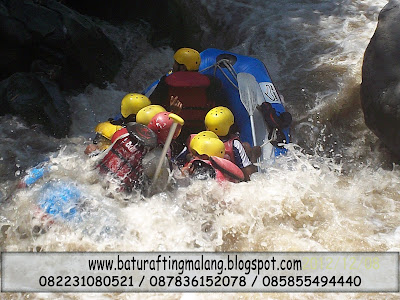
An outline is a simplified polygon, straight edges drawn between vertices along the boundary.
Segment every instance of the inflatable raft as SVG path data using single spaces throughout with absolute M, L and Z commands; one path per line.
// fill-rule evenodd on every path
M 275 132 L 276 128 L 269 127 L 266 123 L 262 114 L 256 107 L 264 102 L 270 103 L 276 114 L 278 116 L 285 112 L 281 98 L 275 87 L 265 66 L 261 61 L 255 58 L 217 49 L 209 48 L 200 53 L 201 61 L 199 72 L 208 75 L 212 75 L 220 79 L 228 97 L 228 106 L 234 114 L 235 122 L 238 126 L 240 131 L 240 138 L 242 142 L 247 142 L 253 146 L 255 145 L 262 146 L 262 154 L 260 160 L 262 166 L 271 162 L 278 156 L 287 152 L 283 144 L 290 142 L 289 126 L 285 128 L 280 128 L 280 132 L 284 135 L 284 139 L 277 140 Z M 158 80 L 142 92 L 148 97 L 157 85 Z

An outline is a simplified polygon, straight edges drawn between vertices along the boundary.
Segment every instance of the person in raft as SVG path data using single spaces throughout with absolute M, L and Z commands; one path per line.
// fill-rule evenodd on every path
M 115 119 L 108 119 L 112 124 L 124 126 L 128 123 L 132 122 L 136 122 L 136 116 L 139 111 L 143 108 L 151 105 L 152 104 L 149 98 L 144 95 L 137 93 L 132 93 L 125 95 L 121 102 L 121 115 Z M 182 104 L 177 97 L 171 97 L 169 107 L 171 108 L 171 112 L 175 113 L 179 113 L 182 108 Z
M 111 144 L 111 141 L 113 134 L 122 128 L 122 126 L 116 125 L 111 124 L 109 120 L 105 122 L 101 122 L 95 127 L 95 131 L 96 135 L 93 140 L 92 143 L 87 146 L 84 152 L 86 154 L 91 156 L 96 155 L 107 149 Z
M 134 122 L 136 119 L 136 115 L 139 110 L 151 104 L 150 100 L 145 96 L 141 94 L 135 93 L 130 93 L 125 95 L 121 102 L 121 115 L 116 119 L 110 118 L 108 121 L 99 123 L 95 129 L 96 135 L 92 143 L 87 146 L 84 153 L 88 155 L 96 155 L 107 148 L 111 143 L 111 139 L 114 133 L 130 122 Z
M 182 131 L 180 141 L 184 144 L 191 133 L 204 130 L 204 118 L 207 112 L 214 106 L 223 104 L 226 98 L 221 81 L 214 76 L 204 75 L 198 72 L 201 61 L 199 52 L 190 48 L 181 48 L 175 52 L 173 68 L 171 73 L 162 77 L 157 85 L 149 97 L 152 103 L 161 105 L 169 111 L 172 111 L 180 115 L 185 121 L 185 126 Z M 182 104 L 182 108 L 181 112 L 174 111 L 171 106 L 168 106 L 168 101 L 173 98 L 179 100 Z
M 220 106 L 212 109 L 208 112 L 204 120 L 206 129 L 213 132 L 221 139 L 225 146 L 225 157 L 236 164 L 243 172 L 245 181 L 250 180 L 250 175 L 258 170 L 257 169 L 250 160 L 244 146 L 240 140 L 234 125 L 234 117 L 232 112 L 226 107 Z M 248 145 L 248 152 L 252 151 L 250 145 Z
M 224 158 L 225 154 L 225 145 L 216 134 L 210 131 L 203 131 L 193 137 L 190 142 L 189 148 L 192 155 L 191 161 L 186 164 L 182 171 L 183 173 L 187 172 L 191 178 L 203 180 L 204 179 L 213 178 L 221 183 L 225 181 L 236 182 L 244 181 L 244 174 L 234 163 Z
M 172 126 L 171 120 L 168 120 L 167 115 L 158 113 L 163 112 L 169 114 L 162 106 L 158 105 L 150 105 L 140 110 L 137 115 L 136 119 L 137 123 L 139 123 L 148 126 L 157 133 L 159 137 L 158 141 L 160 145 L 164 144 L 169 131 L 170 126 Z M 182 145 L 175 140 L 180 134 L 180 130 L 178 135 L 176 131 L 173 141 L 170 143 L 170 148 L 168 152 L 169 158 L 174 164 L 176 159 L 182 151 Z M 151 123 L 152 119 L 158 114 L 159 114 L 157 120 L 156 117 Z M 181 124 L 177 126 L 181 131 L 182 127 Z
M 120 110 L 121 114 L 117 117 L 115 119 L 111 118 L 108 121 L 115 125 L 125 126 L 127 123 L 136 121 L 136 115 L 138 111 L 147 106 L 152 104 L 149 98 L 144 95 L 137 93 L 130 93 L 125 95 L 121 101 Z
M 99 123 L 95 129 L 96 135 L 92 143 L 87 146 L 84 152 L 88 155 L 94 155 L 106 149 L 111 143 L 110 141 L 113 134 L 127 124 L 131 122 L 135 122 L 137 113 L 143 108 L 148 107 L 152 107 L 148 110 L 151 116 L 148 122 L 157 112 L 166 111 L 160 105 L 152 106 L 150 100 L 144 95 L 136 93 L 132 93 L 125 95 L 121 102 L 121 115 L 115 119 L 111 118 L 106 122 Z M 173 107 L 175 111 L 179 112 L 182 106 L 182 104 L 175 98 L 171 100 L 171 107 Z M 146 117 L 149 118 L 149 113 Z
M 141 123 L 131 122 L 114 134 L 111 140 L 112 146 L 108 152 L 97 166 L 102 174 L 110 174 L 121 186 L 124 191 L 129 192 L 136 190 L 145 192 L 149 186 L 152 174 L 150 170 L 160 158 L 160 155 L 155 155 L 153 150 L 160 149 L 156 147 L 164 144 L 167 138 L 170 129 L 175 119 L 179 119 L 183 121 L 180 117 L 169 112 L 161 111 L 154 115 L 147 126 Z M 175 138 L 180 134 L 181 125 L 178 125 L 173 137 Z M 138 113 L 138 121 L 143 117 Z M 160 108 L 153 107 L 154 112 Z M 167 163 L 163 166 L 170 167 Z M 161 150 L 156 153 L 160 154 Z

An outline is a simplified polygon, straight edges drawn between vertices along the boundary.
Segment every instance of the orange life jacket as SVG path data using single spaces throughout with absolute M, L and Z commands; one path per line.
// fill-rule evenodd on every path
M 204 127 L 204 120 L 205 116 L 210 109 L 216 105 L 207 98 L 207 89 L 210 85 L 210 81 L 208 77 L 198 72 L 181 71 L 179 72 L 175 72 L 168 76 L 165 80 L 169 90 L 168 94 L 169 98 L 172 96 L 178 96 L 180 102 L 182 102 L 182 110 L 180 115 L 185 121 L 185 127 L 189 128 L 193 131 L 201 131 Z

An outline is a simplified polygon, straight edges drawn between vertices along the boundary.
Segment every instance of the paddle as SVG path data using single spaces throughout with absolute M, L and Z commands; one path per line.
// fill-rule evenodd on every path
M 240 99 L 242 103 L 246 109 L 249 115 L 250 119 L 252 134 L 253 142 L 253 146 L 256 146 L 256 138 L 254 120 L 253 116 L 257 106 L 260 100 L 260 96 L 262 97 L 259 85 L 255 78 L 252 74 L 246 73 L 238 73 L 237 77 L 238 85 L 239 89 Z
M 167 138 L 162 151 L 155 173 L 154 173 L 152 185 L 154 185 L 158 178 L 160 174 L 162 165 L 172 140 L 175 132 L 178 125 L 179 124 L 183 126 L 184 122 L 184 120 L 179 116 L 173 113 L 172 112 L 169 116 L 174 122 L 171 127 L 168 134 Z

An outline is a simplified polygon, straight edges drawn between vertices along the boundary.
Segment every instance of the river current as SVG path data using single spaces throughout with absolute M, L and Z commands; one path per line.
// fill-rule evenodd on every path
M 104 25 L 104 31 L 113 37 L 127 58 L 115 82 L 103 89 L 89 85 L 83 93 L 66 96 L 72 108 L 73 124 L 68 138 L 59 140 L 47 137 L 15 117 L 5 116 L 0 118 L 0 224 L 1 228 L 0 245 L 2 251 L 400 251 L 400 167 L 392 162 L 391 157 L 364 123 L 359 98 L 363 54 L 376 27 L 379 12 L 387 2 L 383 0 L 366 0 L 316 1 L 306 0 L 270 1 L 260 0 L 246 1 L 220 0 L 207 3 L 200 1 L 212 18 L 218 19 L 221 25 L 221 36 L 211 38 L 205 48 L 227 45 L 226 50 L 259 58 L 265 63 L 278 90 L 284 96 L 286 109 L 293 114 L 292 139 L 287 156 L 280 157 L 264 174 L 254 174 L 251 181 L 246 183 L 220 185 L 212 181 L 199 181 L 173 191 L 144 198 L 138 194 L 122 195 L 106 184 L 94 168 L 95 159 L 86 157 L 83 152 L 96 124 L 118 114 L 121 99 L 127 92 L 140 92 L 172 67 L 173 50 L 168 47 L 153 48 L 146 40 L 146 26 L 133 28 Z M 6 299 L 288 299 L 397 299 L 397 294 L 280 294 L 3 294 Z M 77 188 L 91 213 L 79 224 L 56 222 L 44 234 L 33 230 L 38 221 L 35 205 L 46 182 L 56 184 L 62 180 Z M 44 161 L 49 168 L 42 179 L 27 189 L 16 189 L 16 185 L 28 168 Z

